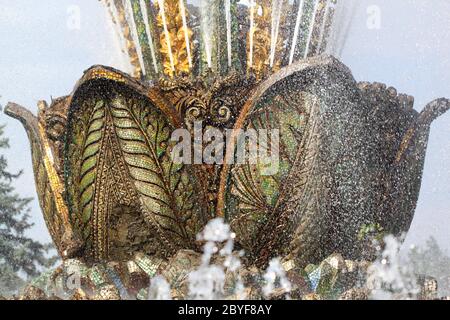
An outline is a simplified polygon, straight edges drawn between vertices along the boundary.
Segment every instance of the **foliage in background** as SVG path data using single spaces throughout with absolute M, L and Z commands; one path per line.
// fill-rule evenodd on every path
M 8 296 L 13 294 L 22 287 L 26 280 L 34 277 L 40 274 L 43 269 L 50 267 L 55 263 L 55 258 L 49 258 L 48 253 L 52 246 L 40 243 L 29 238 L 24 234 L 34 225 L 28 221 L 30 220 L 29 209 L 30 198 L 23 198 L 18 195 L 11 183 L 20 176 L 22 172 L 15 174 L 9 173 L 7 161 L 3 153 L 5 149 L 9 148 L 8 139 L 4 137 L 4 126 L 0 126 L 0 295 Z
M 414 269 L 415 273 L 419 275 L 430 276 L 436 279 L 438 283 L 438 287 L 440 295 L 450 295 L 450 257 L 440 248 L 436 239 L 432 237 L 426 241 L 425 246 L 412 248 L 408 253 L 408 258 Z

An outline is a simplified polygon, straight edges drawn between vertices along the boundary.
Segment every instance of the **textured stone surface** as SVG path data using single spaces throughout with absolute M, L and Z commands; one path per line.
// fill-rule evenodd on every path
M 339 296 L 339 300 L 369 300 L 370 290 L 364 288 L 353 288 L 343 293 Z
M 201 256 L 193 251 L 187 250 L 182 250 L 166 261 L 161 261 L 138 253 L 137 258 L 124 263 L 114 263 L 86 265 L 79 261 L 74 259 L 67 261 L 57 269 L 35 280 L 15 299 L 26 300 L 57 300 L 61 299 L 78 300 L 116 300 L 133 299 L 144 300 L 148 299 L 148 291 L 150 279 L 156 275 L 162 275 L 170 285 L 170 299 L 189 299 L 188 280 L 188 274 L 198 268 L 201 263 Z M 283 265 L 284 272 L 291 285 L 290 292 L 278 287 L 268 296 L 264 296 L 262 289 L 265 283 L 263 279 L 264 270 L 254 267 L 241 267 L 235 273 L 225 269 L 224 293 L 220 298 L 228 300 L 232 300 L 245 298 L 251 300 L 269 299 L 322 300 L 332 299 L 345 300 L 367 300 L 371 298 L 371 290 L 365 286 L 366 272 L 370 263 L 365 261 L 360 262 L 345 260 L 338 254 L 333 254 L 317 265 L 310 265 L 303 269 L 288 260 Z M 418 276 L 418 283 L 420 291 L 416 299 L 429 300 L 439 299 L 437 292 L 437 283 L 435 278 Z M 243 290 L 239 295 L 235 291 L 235 285 L 239 275 L 243 285 Z M 81 266 L 81 270 L 79 282 L 73 278 L 74 271 Z M 156 269 L 145 268 L 152 264 Z M 220 261 L 220 257 L 215 257 L 214 261 Z M 143 270 L 139 265 L 143 266 L 149 273 Z M 148 264 L 141 263 L 144 259 Z M 116 272 L 110 272 L 112 267 Z

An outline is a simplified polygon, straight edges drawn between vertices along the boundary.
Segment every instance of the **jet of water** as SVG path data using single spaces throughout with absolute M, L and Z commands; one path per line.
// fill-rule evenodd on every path
M 325 11 L 323 17 L 322 24 L 320 28 L 320 34 L 318 43 L 317 48 L 317 52 L 320 53 L 323 46 L 324 38 L 326 30 L 326 26 L 328 21 L 328 16 L 330 8 L 330 5 L 329 0 L 327 0 L 325 4 Z
M 121 57 L 120 61 L 121 65 L 121 69 L 130 73 L 132 73 L 133 68 L 129 60 L 127 49 L 126 40 L 124 36 L 123 32 L 120 26 L 118 10 L 114 2 L 110 0 L 107 4 L 109 9 L 109 13 L 112 19 L 107 19 L 107 20 L 111 26 L 112 30 L 114 30 L 116 44 L 120 49 L 121 53 Z
M 301 22 L 303 14 L 303 9 L 305 1 L 306 0 L 301 0 L 301 1 L 298 8 L 297 16 L 295 25 L 291 49 L 289 59 L 289 65 L 292 64 L 293 60 L 299 32 Z
M 146 5 L 144 0 L 140 0 L 140 5 L 142 13 L 146 31 L 146 33 L 149 43 L 152 59 L 154 69 L 157 74 L 158 71 L 157 61 L 156 58 L 154 44 L 150 29 L 149 20 L 149 18 Z
M 148 299 L 151 300 L 171 300 L 171 291 L 169 283 L 165 280 L 165 278 L 159 275 L 158 275 L 151 279 L 149 290 L 148 293 Z
M 251 69 L 253 65 L 253 46 L 254 26 L 254 16 L 255 4 L 254 0 L 250 0 L 250 20 L 249 39 L 249 54 L 248 67 Z
M 269 297 L 272 292 L 278 287 L 282 289 L 285 292 L 291 292 L 291 283 L 287 278 L 284 269 L 281 264 L 279 258 L 275 258 L 269 262 L 269 266 L 266 271 L 263 277 L 265 281 L 265 284 L 263 288 L 263 292 L 266 297 Z M 277 286 L 277 279 L 279 283 L 279 286 Z
M 228 62 L 228 66 L 231 67 L 232 61 L 232 54 L 231 49 L 232 51 L 231 40 L 231 7 L 230 0 L 225 0 L 225 16 L 226 20 L 227 38 L 227 48 Z
M 357 10 L 362 1 L 348 0 L 346 1 L 340 1 L 335 7 L 335 15 L 334 22 L 332 28 L 332 33 L 330 39 L 330 45 L 329 52 L 337 57 L 341 57 L 343 49 L 347 41 L 350 30 L 352 24 Z
M 314 22 L 315 22 L 319 4 L 319 0 L 314 0 L 314 8 L 312 14 L 311 20 L 309 26 L 309 31 L 307 39 L 306 46 L 304 54 L 304 58 L 307 58 L 309 53 L 309 50 L 311 42 L 314 29 Z
M 212 66 L 212 43 L 211 30 L 215 30 L 213 25 L 211 25 L 213 22 L 211 17 L 212 11 L 208 10 L 209 6 L 209 0 L 201 0 L 201 11 L 202 21 L 201 25 L 203 37 L 204 47 L 207 63 L 208 67 L 211 68 Z
M 208 222 L 203 231 L 197 236 L 197 240 L 206 242 L 203 248 L 202 262 L 199 268 L 188 274 L 189 290 L 189 296 L 194 299 L 216 299 L 223 298 L 225 281 L 225 271 L 235 272 L 242 266 L 239 258 L 244 252 L 240 252 L 239 257 L 233 254 L 234 241 L 235 235 L 231 230 L 229 225 L 224 222 L 222 218 L 217 218 Z M 245 298 L 243 281 L 238 274 L 234 292 L 237 297 Z M 211 257 L 217 253 L 225 259 L 222 265 L 211 264 Z
M 172 71 L 175 71 L 174 60 L 173 56 L 172 51 L 170 36 L 167 25 L 166 17 L 165 13 L 164 0 L 158 0 L 159 10 L 160 8 L 160 13 L 163 25 L 163 29 L 166 41 L 166 44 L 168 48 L 169 59 Z
M 136 44 L 136 48 L 138 56 L 139 62 L 143 75 L 146 75 L 146 73 L 143 56 L 137 31 L 137 29 L 133 16 L 132 6 L 130 0 L 126 0 L 124 3 L 125 8 L 126 18 L 129 24 L 131 29 L 131 33 L 133 38 L 133 42 Z
M 406 261 L 402 260 L 400 253 L 401 242 L 392 235 L 389 235 L 384 238 L 385 248 L 382 253 L 382 255 L 368 268 L 367 286 L 371 291 L 371 298 L 384 300 L 385 299 L 414 299 L 420 291 L 417 281 L 417 278 L 412 268 Z
M 186 12 L 184 2 L 184 0 L 180 0 L 179 4 L 181 13 L 183 26 L 185 39 L 186 45 L 187 54 L 189 66 L 189 68 L 192 68 L 192 60 L 190 47 L 188 30 L 186 16 Z
M 273 66 L 276 50 L 276 46 L 278 38 L 279 28 L 280 23 L 283 0 L 273 0 L 272 5 L 272 17 L 271 38 L 270 59 L 269 63 L 271 68 Z

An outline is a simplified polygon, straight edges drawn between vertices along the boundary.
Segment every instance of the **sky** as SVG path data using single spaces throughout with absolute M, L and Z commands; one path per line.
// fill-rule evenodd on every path
M 85 69 L 95 64 L 109 65 L 120 68 L 124 65 L 114 40 L 104 7 L 99 1 L 93 0 L 0 0 L 0 104 L 5 106 L 8 101 L 14 101 L 36 112 L 36 102 L 69 94 Z M 382 82 L 395 87 L 398 91 L 415 96 L 415 109 L 420 110 L 430 101 L 439 97 L 450 97 L 450 0 L 343 0 L 350 6 L 359 2 L 350 26 L 348 38 L 339 58 L 352 69 L 355 78 L 359 81 Z M 450 251 L 450 112 L 433 123 L 428 148 L 420 196 L 414 220 L 404 246 L 422 243 L 431 236 L 435 237 L 442 247 Z M 0 113 L 0 124 L 6 124 L 6 134 L 9 138 L 11 147 L 6 154 L 12 172 L 23 169 L 24 173 L 14 184 L 20 195 L 34 198 L 30 212 L 35 225 L 29 233 L 31 237 L 47 243 L 50 239 L 36 197 L 29 145 L 24 129 L 19 122 Z

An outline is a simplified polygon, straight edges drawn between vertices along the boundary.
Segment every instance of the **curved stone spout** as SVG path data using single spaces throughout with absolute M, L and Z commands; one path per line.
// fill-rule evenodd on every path
M 39 123 L 38 118 L 25 108 L 15 103 L 9 102 L 4 110 L 6 114 L 20 121 L 23 125 L 27 133 L 31 148 L 32 156 L 32 162 L 38 197 L 47 227 L 54 243 L 60 243 L 62 233 L 59 231 L 62 226 L 62 222 L 59 217 L 59 213 L 56 207 L 54 199 L 48 201 L 48 197 L 54 198 L 52 191 L 48 187 L 50 183 L 50 175 L 47 171 L 44 164 L 47 157 L 44 142 L 42 138 L 41 127 Z
M 32 164 L 39 203 L 48 229 L 54 243 L 60 255 L 64 258 L 72 256 L 80 250 L 80 245 L 73 234 L 68 215 L 67 206 L 63 198 L 64 188 L 60 176 L 57 171 L 54 152 L 52 149 L 53 145 L 49 140 L 43 121 L 46 104 L 43 101 L 39 102 L 40 115 L 39 119 L 25 108 L 15 103 L 9 102 L 5 108 L 5 114 L 19 120 L 23 125 L 29 138 L 32 156 Z
M 427 104 L 407 130 L 402 138 L 401 143 L 396 154 L 394 163 L 391 169 L 391 179 L 389 182 L 389 186 L 385 191 L 385 201 L 381 210 L 381 217 L 391 222 L 391 226 L 388 230 L 392 233 L 398 235 L 409 230 L 418 198 L 419 194 L 424 162 L 431 125 L 434 120 L 450 109 L 450 99 L 440 98 Z

